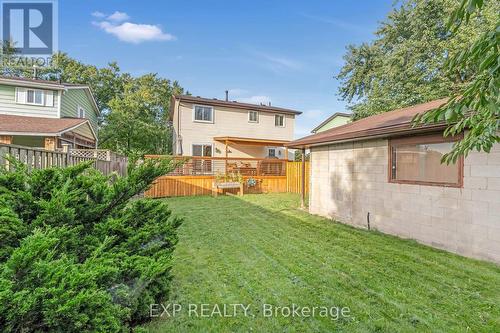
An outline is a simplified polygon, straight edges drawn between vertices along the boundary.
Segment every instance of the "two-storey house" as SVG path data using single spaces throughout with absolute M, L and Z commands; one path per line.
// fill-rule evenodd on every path
M 302 112 L 268 105 L 257 105 L 226 100 L 212 99 L 184 95 L 172 96 L 171 107 L 171 118 L 173 126 L 174 155 L 187 156 L 242 158 L 255 158 L 288 159 L 288 152 L 284 145 L 293 140 L 295 117 Z
M 85 85 L 62 83 L 52 81 L 7 77 L 0 77 L 0 143 L 43 148 L 50 150 L 62 149 L 65 145 L 75 148 L 93 148 L 97 146 L 97 121 L 99 110 L 89 87 Z

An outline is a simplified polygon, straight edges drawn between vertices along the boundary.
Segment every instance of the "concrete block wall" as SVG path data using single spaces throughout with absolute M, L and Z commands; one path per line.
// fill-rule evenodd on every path
M 464 160 L 464 188 L 452 188 L 436 186 L 398 184 L 388 183 L 388 140 L 372 140 L 316 147 L 311 148 L 311 173 L 310 212 L 338 220 L 356 226 L 366 228 L 368 212 L 371 227 L 380 231 L 406 238 L 410 238 L 429 245 L 466 256 L 500 262 L 500 145 L 495 145 L 490 154 L 473 152 Z

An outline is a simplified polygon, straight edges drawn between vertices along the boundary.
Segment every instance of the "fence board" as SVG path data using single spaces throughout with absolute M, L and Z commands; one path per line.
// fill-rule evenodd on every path
M 302 179 L 301 175 L 302 169 L 301 162 L 287 162 L 287 169 L 286 173 L 287 177 L 286 191 L 293 193 L 301 193 L 301 183 L 302 185 L 301 179 Z M 309 184 L 310 164 L 307 160 L 305 163 L 305 192 L 308 193 L 309 191 Z
M 38 169 L 43 169 L 53 167 L 66 167 L 71 166 L 88 161 L 94 161 L 92 166 L 107 175 L 114 172 L 121 176 L 127 175 L 128 160 L 126 157 L 110 152 L 106 154 L 106 160 L 99 160 L 99 157 L 74 156 L 68 153 L 59 151 L 52 151 L 39 148 L 20 146 L 0 143 L 0 166 L 4 166 L 8 169 L 13 167 L 8 162 L 5 157 L 9 155 L 26 164 L 29 170 Z

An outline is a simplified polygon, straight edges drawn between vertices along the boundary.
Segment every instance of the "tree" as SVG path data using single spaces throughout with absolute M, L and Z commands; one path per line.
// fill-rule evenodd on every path
M 445 68 L 448 74 L 460 77 L 469 76 L 470 80 L 440 108 L 416 117 L 415 124 L 440 122 L 445 121 L 448 125 L 444 135 L 455 135 L 465 131 L 464 139 L 454 144 L 453 151 L 443 157 L 443 161 L 448 163 L 456 161 L 459 156 L 463 155 L 467 156 L 469 152 L 473 150 L 489 152 L 494 144 L 500 142 L 499 130 L 500 118 L 500 20 L 498 14 L 495 25 L 486 31 L 469 46 L 449 59 Z M 453 34 L 459 34 L 461 30 L 467 30 L 473 20 L 482 18 L 485 7 L 483 0 L 462 0 L 460 5 L 455 9 L 450 17 L 448 26 Z
M 175 80 L 172 84 L 169 80 L 160 78 L 155 74 L 148 74 L 138 78 L 126 77 L 123 84 L 124 89 L 122 94 L 116 96 L 109 101 L 110 112 L 100 134 L 102 145 L 115 151 L 130 156 L 137 156 L 145 154 L 167 154 L 172 152 L 172 135 L 169 125 L 169 117 L 170 97 L 174 94 L 179 94 L 184 91 Z
M 339 92 L 342 99 L 349 102 L 355 120 L 375 114 L 460 93 L 474 78 L 474 70 L 464 70 L 459 73 L 446 71 L 445 65 L 450 57 L 454 57 L 484 34 L 493 29 L 498 21 L 498 3 L 491 3 L 484 7 L 481 15 L 471 17 L 467 28 L 451 33 L 446 25 L 455 5 L 455 0 L 428 1 L 424 0 L 407 0 L 392 10 L 376 32 L 376 40 L 358 46 L 348 45 L 344 66 L 336 77 L 341 81 Z

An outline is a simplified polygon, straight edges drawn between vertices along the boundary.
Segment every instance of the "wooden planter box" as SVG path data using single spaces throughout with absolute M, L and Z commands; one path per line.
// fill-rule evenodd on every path
M 212 193 L 213 191 L 213 196 L 217 196 L 220 188 L 221 190 L 226 189 L 232 189 L 236 188 L 239 189 L 239 195 L 242 196 L 243 194 L 243 184 L 238 182 L 226 182 L 218 183 L 214 182 L 213 184 Z

